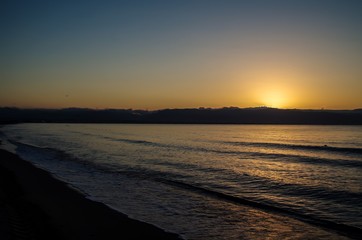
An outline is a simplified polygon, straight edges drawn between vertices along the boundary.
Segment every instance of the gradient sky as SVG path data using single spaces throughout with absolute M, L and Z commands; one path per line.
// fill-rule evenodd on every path
M 151 109 L 197 107 L 217 107 L 232 106 L 243 107 L 266 106 L 288 108 L 309 108 L 350 109 L 362 107 L 362 0 L 344 0 L 253 0 L 247 1 L 209 0 L 119 1 L 93 0 L 75 1 L 2 0 L 0 10 L 1 29 L 0 40 L 0 106 L 55 108 L 74 107 Z

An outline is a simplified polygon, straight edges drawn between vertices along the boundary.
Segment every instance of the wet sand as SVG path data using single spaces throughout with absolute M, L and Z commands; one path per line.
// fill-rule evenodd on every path
M 0 149 L 0 239 L 86 239 L 92 240 L 95 239 L 180 239 L 177 235 L 166 232 L 149 224 L 128 218 L 127 216 L 112 209 L 101 203 L 95 202 L 88 199 L 78 192 L 70 188 L 64 183 L 54 178 L 47 172 L 34 166 L 30 163 L 21 159 L 16 155 Z

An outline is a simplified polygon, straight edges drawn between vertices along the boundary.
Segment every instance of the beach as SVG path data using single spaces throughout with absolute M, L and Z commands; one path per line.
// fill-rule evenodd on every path
M 9 239 L 9 233 L 28 236 L 36 235 L 38 239 L 147 239 L 152 238 L 161 239 L 177 237 L 164 232 L 177 233 L 181 238 L 190 240 L 249 239 L 361 239 L 361 183 L 362 129 L 356 126 L 218 125 L 57 124 L 45 124 L 18 124 L 2 126 L 0 134 L 1 148 L 9 152 L 0 151 L 1 180 L 0 209 L 0 239 Z
M 80 193 L 53 177 L 47 172 L 34 166 L 30 163 L 21 159 L 16 155 L 1 149 L 0 152 L 0 238 L 5 240 L 10 239 L 179 239 L 176 234 L 168 233 L 152 225 L 131 219 L 125 215 L 114 210 L 103 204 L 88 199 Z

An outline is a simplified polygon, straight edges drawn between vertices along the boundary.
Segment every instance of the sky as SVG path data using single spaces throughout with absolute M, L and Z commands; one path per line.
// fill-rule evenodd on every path
M 362 1 L 358 0 L 212 0 L 131 0 L 127 1 L 87 0 L 34 1 L 4 0 L 0 4 L 0 106 L 31 108 L 65 108 L 69 107 L 150 109 L 209 107 L 215 108 L 232 106 L 239 107 L 254 107 L 263 106 L 283 108 L 325 109 L 353 109 L 362 107 Z

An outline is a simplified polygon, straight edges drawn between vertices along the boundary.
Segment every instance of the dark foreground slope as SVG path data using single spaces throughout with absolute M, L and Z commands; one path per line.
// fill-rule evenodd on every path
M 178 239 L 178 236 L 164 231 L 151 225 L 128 218 L 127 216 L 117 212 L 102 204 L 86 199 L 83 195 L 68 187 L 62 182 L 55 179 L 45 171 L 37 168 L 31 164 L 4 150 L 0 150 L 0 239 L 59 239 L 89 240 L 102 239 Z
M 102 110 L 73 108 L 63 109 L 29 109 L 7 108 L 0 108 L 0 123 L 34 122 L 83 123 L 158 123 L 211 124 L 309 124 L 342 125 L 362 125 L 362 109 L 350 110 L 305 110 L 293 109 L 257 108 L 232 108 L 209 109 L 211 108 L 186 109 L 168 109 L 153 111 L 149 111 L 125 109 L 106 109 Z

